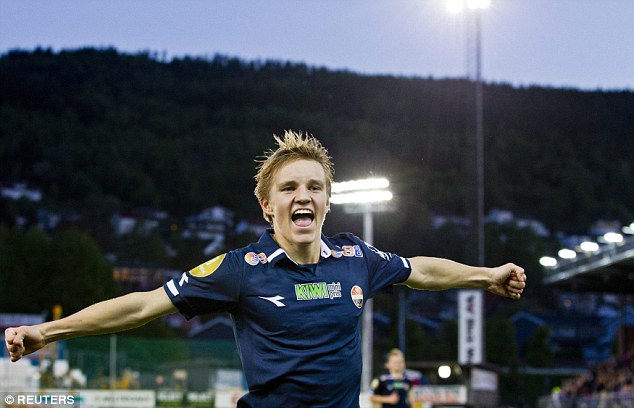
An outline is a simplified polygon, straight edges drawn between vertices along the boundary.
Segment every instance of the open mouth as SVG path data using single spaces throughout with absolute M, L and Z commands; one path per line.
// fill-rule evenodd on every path
M 299 209 L 293 213 L 291 218 L 294 224 L 300 227 L 306 227 L 310 225 L 314 219 L 314 214 L 312 211 L 305 209 Z

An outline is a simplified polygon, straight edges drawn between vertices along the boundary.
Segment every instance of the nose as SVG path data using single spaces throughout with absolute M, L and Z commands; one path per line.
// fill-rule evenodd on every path
M 296 202 L 301 203 L 305 203 L 310 201 L 310 197 L 309 190 L 304 186 L 302 186 L 297 189 L 297 193 L 295 199 Z

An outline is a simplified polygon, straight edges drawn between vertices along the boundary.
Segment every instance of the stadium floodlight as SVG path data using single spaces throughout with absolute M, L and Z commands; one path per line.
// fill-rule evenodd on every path
M 576 252 L 573 250 L 564 248 L 558 251 L 558 256 L 563 259 L 574 259 L 576 256 Z
M 583 241 L 579 246 L 582 251 L 587 252 L 595 252 L 599 250 L 599 246 L 598 243 L 589 241 Z
M 547 267 L 554 267 L 557 265 L 557 261 L 556 258 L 550 257 L 548 256 L 544 256 L 540 258 L 539 262 L 542 266 Z
M 481 9 L 485 9 L 491 6 L 491 0 L 447 0 L 446 4 L 449 11 L 453 13 L 459 13 L 466 9 L 474 10 Z
M 390 182 L 385 178 L 367 178 L 333 183 L 331 190 L 332 194 L 329 201 L 333 204 L 342 204 L 349 211 L 363 214 L 363 238 L 368 244 L 373 245 L 373 213 L 387 210 L 385 204 L 394 197 L 388 189 Z M 362 356 L 363 360 L 362 371 L 362 391 L 368 391 L 372 378 L 373 330 L 373 299 L 368 299 L 365 304 L 362 320 Z
M 365 190 L 371 190 L 384 189 L 389 187 L 389 180 L 382 178 L 368 178 L 366 179 L 353 180 L 342 182 L 337 182 L 333 183 L 332 188 L 332 194 L 352 191 Z
M 364 179 L 333 183 L 332 188 L 332 195 L 330 201 L 334 204 L 361 204 L 382 202 L 391 200 L 393 196 L 389 190 L 386 190 L 389 185 L 389 181 L 384 178 L 369 178 Z
M 392 200 L 393 196 L 391 192 L 386 190 L 366 190 L 364 191 L 356 191 L 333 194 L 330 201 L 334 204 L 353 204 L 374 203 Z
M 603 235 L 603 239 L 608 243 L 616 244 L 617 243 L 621 243 L 623 240 L 623 235 L 613 232 L 609 232 Z

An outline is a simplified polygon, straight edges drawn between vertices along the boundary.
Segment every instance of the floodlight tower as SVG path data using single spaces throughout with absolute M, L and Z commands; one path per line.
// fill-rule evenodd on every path
M 484 202 L 484 174 L 483 107 L 482 56 L 482 26 L 481 17 L 482 11 L 491 6 L 491 0 L 447 0 L 448 9 L 452 12 L 460 12 L 467 11 L 473 18 L 473 43 L 469 42 L 469 47 L 474 46 L 475 68 L 474 82 L 475 86 L 475 111 L 476 205 L 475 225 L 476 235 L 477 257 L 476 261 L 479 266 L 485 266 Z M 482 290 L 460 290 L 458 298 L 459 332 L 458 346 L 459 352 L 458 361 L 462 364 L 479 364 L 484 362 L 484 334 L 483 295 Z
M 474 50 L 473 54 L 475 59 L 475 70 L 473 78 L 475 87 L 475 131 L 476 163 L 476 212 L 477 260 L 478 265 L 483 266 L 485 261 L 484 211 L 484 168 L 483 113 L 483 92 L 482 69 L 482 11 L 490 7 L 492 0 L 447 0 L 447 6 L 449 11 L 456 13 L 469 12 L 469 15 L 473 16 L 474 31 L 473 36 L 473 43 L 469 42 L 469 47 L 473 46 Z
M 361 213 L 363 217 L 363 240 L 373 246 L 373 213 L 385 211 L 389 208 L 387 204 L 393 197 L 392 193 L 388 190 L 389 182 L 386 178 L 371 178 L 369 179 L 354 180 L 343 182 L 333 183 L 332 189 L 331 204 L 344 205 L 344 210 L 349 213 Z M 364 392 L 368 391 L 372 380 L 373 350 L 373 304 L 372 299 L 366 299 L 362 319 L 362 357 L 363 361 L 361 390 Z

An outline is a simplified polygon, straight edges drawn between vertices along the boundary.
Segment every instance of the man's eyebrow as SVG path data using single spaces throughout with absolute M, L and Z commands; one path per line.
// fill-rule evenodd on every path
M 293 185 L 298 184 L 296 180 L 292 179 L 287 179 L 289 180 L 280 180 L 277 184 L 281 186 L 289 185 Z
M 295 179 L 289 179 L 287 180 L 281 180 L 276 184 L 280 186 L 291 185 L 295 185 L 301 183 Z M 308 180 L 307 179 L 307 184 L 316 184 L 325 185 L 326 183 L 325 181 L 317 178 L 312 178 Z

